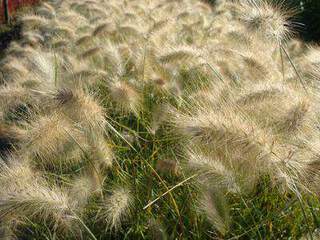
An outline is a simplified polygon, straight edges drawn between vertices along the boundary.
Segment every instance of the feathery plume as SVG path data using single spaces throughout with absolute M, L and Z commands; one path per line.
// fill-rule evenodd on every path
M 115 30 L 112 24 L 107 22 L 108 23 L 103 23 L 97 26 L 94 30 L 92 34 L 94 36 L 98 36 L 110 34 Z
M 97 55 L 103 51 L 102 47 L 94 47 L 92 48 L 88 50 L 87 50 L 81 54 L 80 53 L 80 58 L 85 59 L 87 59 L 95 56 L 96 55 Z
M 230 221 L 229 213 L 227 205 L 223 195 L 216 189 L 208 189 L 208 190 L 204 192 L 202 197 L 200 200 L 200 207 L 206 214 L 209 220 L 213 225 L 221 234 L 225 235 L 229 229 Z
M 132 87 L 127 83 L 123 81 L 118 81 L 113 83 L 112 83 L 109 88 L 111 99 L 118 104 L 119 104 L 120 107 L 126 111 L 130 111 L 136 113 L 138 113 L 140 106 L 140 96 L 138 92 Z
M 82 134 L 72 126 L 72 124 L 62 116 L 54 113 L 53 115 L 39 117 L 37 120 L 30 123 L 26 123 L 25 126 L 26 130 L 21 145 L 22 153 L 27 153 L 31 159 L 35 159 L 46 165 L 52 166 L 64 164 L 70 164 L 79 163 L 82 159 L 82 153 L 75 141 L 84 145 L 84 140 Z
M 95 140 L 90 139 L 90 141 L 89 146 L 90 144 L 89 151 L 89 157 L 92 161 L 96 163 L 101 167 L 109 167 L 112 165 L 113 155 L 112 151 L 111 150 L 108 146 L 106 141 L 102 138 L 100 139 L 93 139 Z
M 103 108 L 99 105 L 93 97 L 87 94 L 82 90 L 78 89 L 74 90 L 68 89 L 60 89 L 57 93 L 54 98 L 63 113 L 72 120 L 83 128 L 84 131 L 93 133 L 94 132 L 98 133 L 104 131 L 105 123 L 104 112 Z
M 0 89 L 0 109 L 4 112 L 6 112 L 20 105 L 21 104 L 27 104 L 31 102 L 32 102 L 32 97 L 30 93 L 27 89 L 22 87 L 18 85 L 8 85 L 1 88 Z
M 106 198 L 105 202 L 101 203 L 100 207 L 101 209 L 100 214 L 100 218 L 103 220 L 107 227 L 107 229 L 111 229 L 118 230 L 121 226 L 122 221 L 124 221 L 128 216 L 129 218 L 132 205 L 132 198 L 131 193 L 128 189 L 124 188 L 117 188 L 113 190 L 112 191 L 110 196 Z
M 74 223 L 74 217 L 68 203 L 68 198 L 60 190 L 41 185 L 38 183 L 30 183 L 28 184 L 24 184 L 24 188 L 20 188 L 13 190 L 1 191 L 0 198 L 0 215 L 2 219 L 17 217 L 22 219 L 31 217 L 40 220 L 45 221 L 54 226 L 59 231 L 69 231 Z M 10 187 L 16 188 L 12 183 Z
M 280 43 L 289 38 L 291 33 L 290 28 L 290 23 L 288 19 L 294 14 L 288 10 L 285 10 L 283 6 L 272 5 L 266 1 L 253 1 L 249 0 L 242 4 L 242 8 L 240 20 L 247 26 L 248 30 L 259 35 L 262 35 L 265 39 L 279 43 Z
M 21 141 L 22 136 L 22 132 L 21 131 L 18 127 L 0 123 L 0 155 L 12 149 L 14 145 L 15 146 L 18 145 L 19 141 Z
M 14 160 L 8 165 L 1 163 L 0 181 L 5 187 L 0 190 L 0 218 L 3 220 L 8 220 L 17 218 L 23 221 L 26 218 L 34 218 L 40 220 L 45 221 L 55 227 L 59 231 L 63 231 L 70 230 L 74 224 L 74 219 L 72 211 L 69 205 L 69 199 L 62 191 L 55 187 L 50 187 L 47 182 L 38 175 L 34 174 L 25 162 L 21 162 Z
M 95 181 L 94 177 L 89 175 L 90 174 L 84 174 L 79 177 L 75 178 L 72 183 L 69 193 L 70 200 L 73 207 L 77 212 L 81 212 L 88 203 L 89 199 L 94 195 L 100 192 L 101 188 L 101 186 L 99 182 Z
M 85 35 L 76 40 L 75 44 L 78 45 L 76 46 L 88 44 L 93 41 L 92 36 L 90 35 Z
M 42 25 L 44 26 L 48 24 L 49 22 L 50 21 L 46 18 L 41 16 L 35 15 L 26 15 L 22 17 L 21 20 L 27 27 L 38 27 Z

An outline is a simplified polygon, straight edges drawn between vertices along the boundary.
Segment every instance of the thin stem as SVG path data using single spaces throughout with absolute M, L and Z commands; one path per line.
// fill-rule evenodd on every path
M 72 211 L 74 215 L 74 219 L 75 217 L 83 226 L 87 231 L 93 240 L 97 240 L 97 239 L 92 232 L 84 222 Z
M 111 129 L 122 139 L 136 152 L 138 152 L 126 138 L 121 135 L 121 133 L 119 133 L 107 120 L 107 124 L 110 129 Z
M 158 174 L 154 168 L 146 161 L 147 165 L 149 166 L 152 171 L 160 181 L 162 184 L 167 190 L 168 192 L 169 188 L 168 187 L 163 180 Z M 179 208 L 178 210 L 178 206 L 172 194 L 171 193 L 170 191 L 169 194 L 171 198 L 174 205 L 176 211 L 179 217 L 180 218 L 181 218 Z
M 72 139 L 78 146 L 82 152 L 83 152 L 85 157 L 89 162 L 89 163 L 92 167 L 95 173 L 96 173 L 99 180 L 99 181 L 101 188 L 100 195 L 101 193 L 101 198 L 104 199 L 103 190 L 103 181 L 100 176 L 99 172 L 95 165 L 92 161 L 91 158 L 90 158 L 85 150 L 81 145 L 68 131 L 64 129 L 64 130 Z
M 295 72 L 298 77 L 298 78 L 300 81 L 305 91 L 307 92 L 307 90 L 304 84 L 303 80 L 296 67 L 291 58 L 289 54 L 283 46 L 284 45 L 280 45 L 280 47 L 283 51 L 288 59 Z
M 57 87 L 58 75 L 58 66 L 56 53 L 54 50 L 54 86 Z
M 302 211 L 302 214 L 306 224 L 307 228 L 310 238 L 310 240 L 313 240 L 313 236 L 309 226 L 308 223 L 308 221 L 306 213 L 302 203 L 303 203 L 303 202 L 300 192 L 299 193 L 298 188 L 295 183 L 293 183 L 294 189 L 293 189 L 296 194 L 296 195 L 298 199 L 299 205 Z
M 285 76 L 284 61 L 281 47 L 280 45 L 279 49 L 281 61 L 281 66 L 282 72 L 283 82 L 285 78 Z
M 223 82 L 223 79 L 216 69 L 213 68 L 211 64 L 207 63 L 206 63 L 209 67 L 214 73 L 219 80 Z
M 191 176 L 174 186 L 165 192 L 155 199 L 149 203 L 143 208 L 144 210 L 151 206 L 152 205 L 160 199 L 178 187 L 181 186 L 188 181 L 194 178 L 199 176 L 199 174 L 195 174 Z

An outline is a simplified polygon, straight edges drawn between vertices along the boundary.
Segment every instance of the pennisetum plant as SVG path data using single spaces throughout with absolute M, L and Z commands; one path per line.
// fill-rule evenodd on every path
M 319 192 L 319 82 L 319 46 L 309 46 L 298 40 L 292 40 L 291 22 L 293 11 L 286 8 L 284 3 L 275 4 L 262 0 L 215 1 L 212 6 L 197 0 L 168 1 L 164 0 L 132 1 L 122 0 L 56 1 L 50 0 L 34 8 L 34 13 L 21 16 L 22 40 L 12 43 L 0 63 L 0 150 L 3 157 L 0 172 L 0 223 L 5 236 L 26 239 L 120 239 L 145 239 L 150 236 L 155 239 L 260 238 L 298 238 L 313 227 L 303 198 Z M 280 218 L 277 200 L 286 202 Z M 264 196 L 272 188 L 277 194 Z M 287 212 L 298 215 L 292 220 Z M 269 213 L 263 213 L 266 205 Z

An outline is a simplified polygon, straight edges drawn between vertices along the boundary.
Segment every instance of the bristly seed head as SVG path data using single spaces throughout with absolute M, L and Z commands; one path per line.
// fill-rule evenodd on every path
M 253 0 L 249 0 L 242 4 L 242 15 L 240 19 L 247 27 L 250 32 L 256 33 L 271 41 L 275 41 L 279 43 L 286 40 L 290 37 L 291 33 L 290 25 L 289 18 L 291 18 L 294 13 L 293 11 L 285 10 L 282 5 L 273 5 L 265 1 L 261 1 L 257 2 Z

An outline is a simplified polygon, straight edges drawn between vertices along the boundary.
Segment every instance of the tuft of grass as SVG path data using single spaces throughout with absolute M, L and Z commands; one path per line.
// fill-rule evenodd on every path
M 20 239 L 288 239 L 311 238 L 319 225 L 318 196 L 319 192 L 319 65 L 319 48 L 292 39 L 291 11 L 282 4 L 271 4 L 267 1 L 218 1 L 211 6 L 197 0 L 169 1 L 164 0 L 136 1 L 101 0 L 79 1 L 72 0 L 54 1 L 49 0 L 19 18 L 22 25 L 21 40 L 10 44 L 0 65 L 0 149 L 3 156 L 0 172 L 0 233 L 5 237 L 15 236 Z

